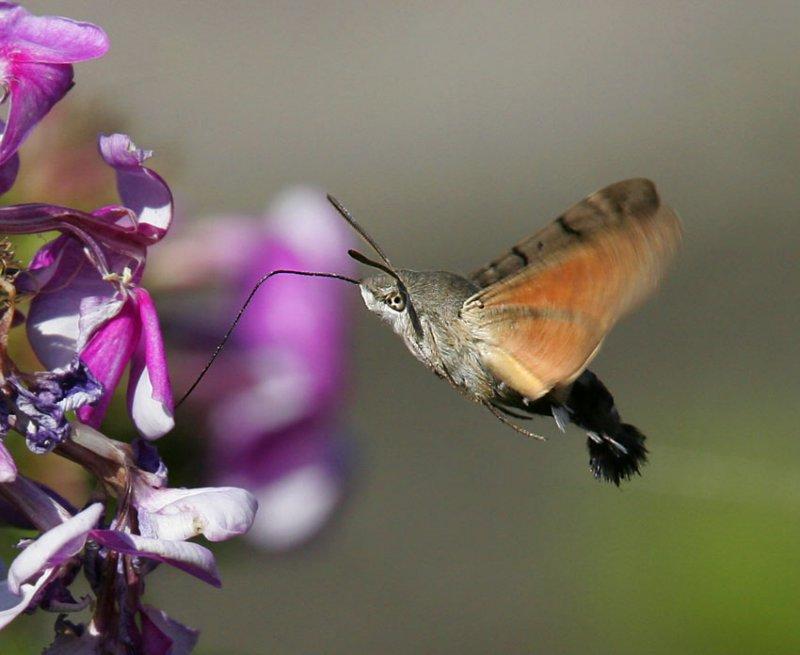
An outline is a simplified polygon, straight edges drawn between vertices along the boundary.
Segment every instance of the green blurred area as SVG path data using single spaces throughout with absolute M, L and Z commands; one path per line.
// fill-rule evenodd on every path
M 656 423 L 660 410 L 639 406 L 636 418 L 663 437 L 652 445 L 652 460 L 643 477 L 620 490 L 598 485 L 575 471 L 583 453 L 574 433 L 545 445 L 526 443 L 499 453 L 470 439 L 472 458 L 462 453 L 448 459 L 446 447 L 431 453 L 400 453 L 403 447 L 371 446 L 351 504 L 331 533 L 302 552 L 268 557 L 239 543 L 216 546 L 226 587 L 218 591 L 164 568 L 150 578 L 149 600 L 204 630 L 199 653 L 325 652 L 594 653 L 796 653 L 800 647 L 797 547 L 800 531 L 796 517 L 800 494 L 796 444 L 791 440 L 776 450 L 773 435 L 789 435 L 798 417 L 772 398 L 761 405 L 774 420 L 764 423 L 747 414 L 712 415 L 695 407 L 678 408 L 672 418 Z M 24 654 L 47 637 L 52 617 L 19 620 L 4 636 Z M 459 434 L 439 434 L 458 450 Z M 404 469 L 391 462 L 399 456 L 412 464 Z
M 299 552 L 269 556 L 243 543 L 215 544 L 225 587 L 217 591 L 164 567 L 149 578 L 148 601 L 202 631 L 199 654 L 379 653 L 792 654 L 800 653 L 800 526 L 800 375 L 800 273 L 800 184 L 798 3 L 542 3 L 404 5 L 231 3 L 101 3 L 61 0 L 29 3 L 30 8 L 98 22 L 109 31 L 114 47 L 107 59 L 80 68 L 73 102 L 100 97 L 123 117 L 140 145 L 157 149 L 154 168 L 175 171 L 170 177 L 187 216 L 226 211 L 256 213 L 287 183 L 314 182 L 342 197 L 400 265 L 469 271 L 603 184 L 634 175 L 651 176 L 685 221 L 685 250 L 655 300 L 615 329 L 593 367 L 614 393 L 624 418 L 647 433 L 651 458 L 641 477 L 616 490 L 589 478 L 582 436 L 575 428 L 561 436 L 550 421 L 535 421 L 536 430 L 552 436 L 547 444 L 526 442 L 459 397 L 419 366 L 390 333 L 354 305 L 354 383 L 347 396 L 360 455 L 348 502 L 327 534 Z M 195 417 L 182 414 L 178 433 L 163 440 L 165 456 L 181 485 L 198 479 L 185 453 L 202 453 L 204 436 Z M 0 653 L 36 653 L 49 639 L 53 616 L 22 617 L 0 635 Z M 129 434 L 121 405 L 111 423 L 120 438 Z M 10 558 L 11 536 L 3 533 L 1 557 Z

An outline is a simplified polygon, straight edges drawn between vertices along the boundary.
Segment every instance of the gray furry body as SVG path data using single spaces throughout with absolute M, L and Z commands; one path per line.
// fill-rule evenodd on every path
M 367 308 L 389 323 L 415 357 L 441 377 L 450 381 L 460 390 L 479 403 L 498 395 L 499 382 L 484 365 L 481 353 L 482 341 L 475 338 L 475 334 L 465 326 L 460 312 L 464 302 L 479 290 L 475 284 L 456 274 L 444 271 L 422 272 L 399 269 L 398 274 L 407 287 L 422 326 L 423 339 L 417 338 L 408 311 L 395 309 L 389 301 L 398 291 L 397 281 L 387 275 L 377 275 L 364 279 L 360 285 L 361 293 Z

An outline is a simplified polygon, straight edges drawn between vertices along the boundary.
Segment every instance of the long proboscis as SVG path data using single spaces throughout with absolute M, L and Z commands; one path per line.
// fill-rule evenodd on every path
M 202 371 L 176 404 L 176 408 L 180 406 L 197 387 L 223 349 L 261 286 L 268 280 L 276 275 L 285 274 L 306 277 L 313 277 L 334 279 L 358 285 L 359 281 L 344 275 L 333 273 L 303 271 L 284 269 L 277 269 L 263 276 L 258 280 L 250 292 L 233 321 Z

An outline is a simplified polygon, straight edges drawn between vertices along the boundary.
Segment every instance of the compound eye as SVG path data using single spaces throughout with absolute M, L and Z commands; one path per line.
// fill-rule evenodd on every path
M 406 306 L 406 299 L 404 295 L 400 291 L 389 294 L 384 300 L 387 305 L 392 309 L 398 312 L 402 312 Z

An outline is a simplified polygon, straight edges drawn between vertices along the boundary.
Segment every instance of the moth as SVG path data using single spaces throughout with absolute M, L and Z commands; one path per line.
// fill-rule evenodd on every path
M 259 281 L 204 371 L 213 362 L 261 283 L 279 273 L 335 278 L 358 285 L 366 307 L 388 323 L 418 360 L 469 399 L 486 407 L 496 418 L 528 437 L 543 438 L 512 421 L 539 415 L 552 416 L 561 431 L 571 422 L 586 431 L 590 470 L 594 476 L 617 484 L 639 472 L 647 457 L 644 435 L 635 427 L 622 421 L 610 391 L 588 367 L 614 324 L 655 290 L 678 248 L 682 233 L 679 219 L 671 208 L 662 204 L 654 184 L 645 178 L 617 182 L 591 195 L 484 266 L 465 276 L 445 271 L 419 271 L 395 268 L 381 248 L 334 197 L 328 199 L 377 254 L 379 262 L 351 249 L 351 257 L 381 272 L 358 281 L 338 274 L 297 271 L 272 271 Z

